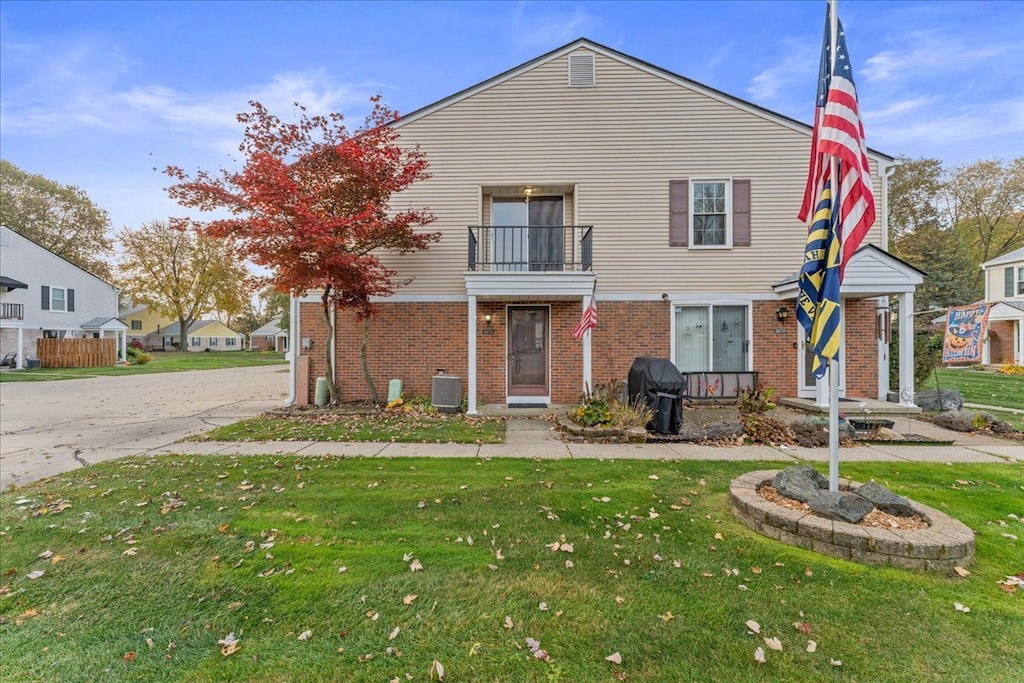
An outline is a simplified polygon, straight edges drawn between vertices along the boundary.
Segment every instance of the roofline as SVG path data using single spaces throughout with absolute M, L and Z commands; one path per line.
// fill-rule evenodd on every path
M 983 269 L 987 269 L 988 266 L 997 265 L 1001 265 L 1005 263 L 1011 263 L 1019 260 L 1024 259 L 1024 253 L 1022 253 L 1018 256 L 1012 256 L 1019 251 L 1024 252 L 1024 247 L 1022 247 L 993 258 L 978 265 Z
M 0 227 L 5 228 L 34 245 L 54 256 L 63 260 L 70 265 L 78 269 L 97 280 L 115 290 L 119 295 L 121 290 L 116 286 L 82 267 L 72 262 L 21 233 L 8 226 L 4 225 Z
M 919 274 L 922 278 L 927 277 L 927 273 L 919 269 L 911 264 L 876 245 L 872 243 L 868 243 L 861 246 L 856 250 L 850 261 L 863 251 L 868 250 L 873 250 L 879 252 L 887 258 L 894 260 L 899 264 Z M 787 286 L 796 283 L 799 279 L 799 272 L 771 285 L 773 289 Z
M 571 42 L 453 94 L 417 109 L 392 124 L 393 128 L 400 128 L 449 105 L 510 79 L 515 76 L 581 47 L 586 47 L 613 59 L 629 62 L 653 74 L 686 86 L 724 103 L 742 106 L 759 115 L 764 116 L 799 132 L 810 134 L 813 129 L 811 125 L 704 84 L 586 38 L 580 37 Z M 867 152 L 885 165 L 890 165 L 898 160 L 894 157 L 869 147 Z

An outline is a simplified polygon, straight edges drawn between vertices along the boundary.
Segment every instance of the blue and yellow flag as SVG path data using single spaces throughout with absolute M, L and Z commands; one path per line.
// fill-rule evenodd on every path
M 828 361 L 837 358 L 840 344 L 840 287 L 841 244 L 838 221 L 840 212 L 833 210 L 831 183 L 827 181 L 822 190 L 808 234 L 803 265 L 800 272 L 797 317 L 805 332 L 805 338 L 814 350 L 813 374 L 818 380 L 824 376 Z

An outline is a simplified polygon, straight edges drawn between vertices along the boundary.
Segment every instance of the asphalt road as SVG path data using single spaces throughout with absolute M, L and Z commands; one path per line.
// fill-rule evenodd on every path
M 0 488 L 5 489 L 98 462 L 158 450 L 183 438 L 281 406 L 288 394 L 288 370 L 286 365 L 268 366 L 165 373 L 124 377 L 104 377 L 46 382 L 14 382 L 0 384 Z

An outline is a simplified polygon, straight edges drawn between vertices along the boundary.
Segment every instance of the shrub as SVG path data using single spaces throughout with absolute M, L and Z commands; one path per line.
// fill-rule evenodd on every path
M 618 428 L 633 426 L 645 426 L 652 416 L 643 401 L 631 402 L 626 395 L 624 382 L 615 380 L 611 381 L 595 385 L 593 391 L 584 393 L 580 406 L 568 412 L 568 417 L 576 423 L 586 427 L 603 426 L 612 426 Z
M 774 393 L 774 389 L 769 387 L 764 389 L 758 388 L 746 389 L 740 392 L 737 403 L 739 410 L 742 415 L 751 415 L 762 414 L 777 407 L 772 401 Z
M 1024 365 L 1004 365 L 999 367 L 998 373 L 1001 374 L 1016 376 L 1024 376 Z
M 152 355 L 146 352 L 142 352 L 137 354 L 134 358 L 133 361 L 135 364 L 142 365 L 146 364 L 152 360 Z
M 621 429 L 636 427 L 644 428 L 652 421 L 654 414 L 642 397 L 638 396 L 633 399 L 626 399 L 626 401 L 613 400 L 608 404 L 608 408 L 611 426 Z
M 128 348 L 133 348 L 139 351 L 143 351 L 144 347 L 141 341 L 137 340 L 133 340 L 128 344 Z
M 136 347 L 132 345 L 130 345 L 125 349 L 126 353 L 126 358 L 133 361 L 140 355 L 141 351 Z

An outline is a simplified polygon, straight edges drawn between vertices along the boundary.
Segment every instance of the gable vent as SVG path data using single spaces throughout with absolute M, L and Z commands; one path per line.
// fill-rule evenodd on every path
M 594 87 L 596 83 L 595 74 L 595 55 L 592 53 L 579 53 L 569 55 L 569 87 Z

